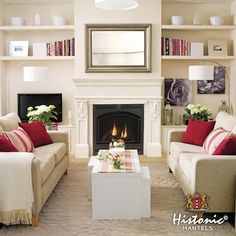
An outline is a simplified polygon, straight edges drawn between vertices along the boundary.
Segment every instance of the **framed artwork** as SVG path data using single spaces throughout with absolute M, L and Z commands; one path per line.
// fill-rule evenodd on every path
M 225 40 L 208 40 L 208 55 L 211 56 L 227 56 L 228 54 L 227 45 L 227 41 Z
M 215 66 L 214 69 L 214 80 L 198 80 L 197 83 L 197 93 L 200 94 L 225 94 L 225 75 L 226 77 L 225 69 L 226 71 L 225 67 L 219 66 Z
M 28 56 L 28 51 L 29 41 L 11 41 L 10 44 L 10 48 L 9 55 L 12 56 Z
M 169 78 L 165 78 L 164 82 L 165 90 L 165 103 L 168 102 L 173 106 L 186 106 L 189 104 L 190 104 L 192 97 L 192 86 L 191 81 L 190 81 L 187 79 Z

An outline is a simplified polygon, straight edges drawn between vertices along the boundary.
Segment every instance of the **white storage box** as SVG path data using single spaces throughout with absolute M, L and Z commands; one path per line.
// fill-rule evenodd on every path
M 204 54 L 204 43 L 202 42 L 192 42 L 191 45 L 191 56 L 203 56 Z
M 33 43 L 33 56 L 40 57 L 47 56 L 47 47 L 46 43 Z

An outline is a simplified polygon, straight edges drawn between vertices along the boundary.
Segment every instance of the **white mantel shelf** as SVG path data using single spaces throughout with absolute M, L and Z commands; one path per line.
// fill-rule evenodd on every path
M 95 99 L 99 100 L 106 99 L 111 99 L 122 100 L 126 99 L 133 100 L 148 99 L 146 98 L 153 100 L 157 99 L 161 99 L 164 97 L 160 96 L 121 96 L 123 97 L 117 96 L 98 96 L 100 97 L 96 96 L 75 96 L 76 101 L 77 100 L 88 99 Z
M 90 85 L 97 86 L 121 86 L 127 85 L 128 86 L 132 85 L 139 86 L 160 86 L 162 83 L 164 79 L 163 77 L 155 78 L 146 78 L 148 77 L 144 78 L 100 78 L 82 78 L 84 79 L 78 78 L 74 78 L 73 80 L 77 87 L 78 86 L 92 86 Z

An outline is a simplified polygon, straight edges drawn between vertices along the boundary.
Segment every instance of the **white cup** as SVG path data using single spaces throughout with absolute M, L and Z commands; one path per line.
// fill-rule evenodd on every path
M 183 17 L 181 16 L 172 16 L 171 19 L 171 24 L 174 25 L 182 25 L 184 21 Z
M 24 21 L 22 17 L 14 16 L 12 17 L 11 18 L 11 25 L 14 26 L 22 26 L 24 23 Z
M 213 25 L 222 25 L 223 23 L 223 19 L 219 16 L 214 16 L 210 17 L 210 24 Z
M 65 17 L 61 16 L 53 16 L 52 21 L 54 26 L 55 25 L 65 25 Z

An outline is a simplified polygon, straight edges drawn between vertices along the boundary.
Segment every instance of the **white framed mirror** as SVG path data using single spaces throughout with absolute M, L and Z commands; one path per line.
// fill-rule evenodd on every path
M 86 72 L 151 72 L 151 24 L 85 24 L 86 38 L 85 40 L 86 44 Z

